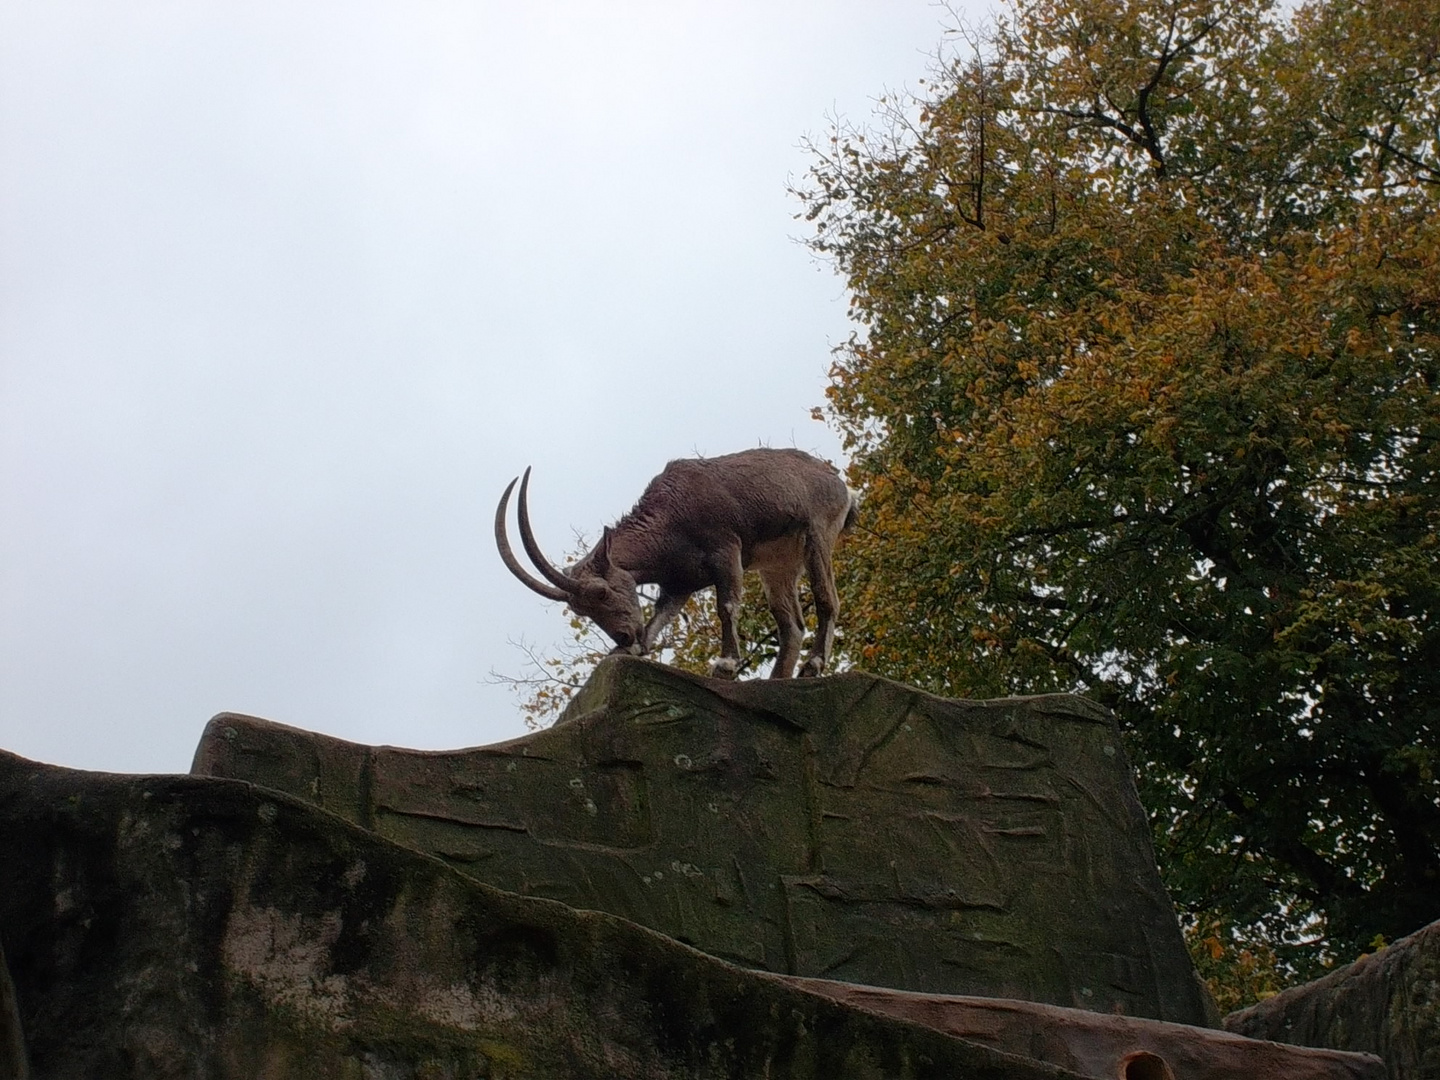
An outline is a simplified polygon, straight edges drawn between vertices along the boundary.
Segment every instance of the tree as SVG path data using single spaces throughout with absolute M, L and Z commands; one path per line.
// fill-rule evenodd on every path
M 876 130 L 838 129 L 815 153 L 803 198 L 814 248 L 847 278 L 857 333 L 837 351 L 827 405 L 853 456 L 850 478 L 866 498 L 841 585 L 851 662 L 950 695 L 1080 690 L 1115 708 L 1123 721 L 1166 880 L 1199 941 L 1270 955 L 1294 978 L 1440 917 L 1440 393 L 1440 59 L 1440 4 L 1433 0 L 1322 0 L 1284 16 L 1257 0 L 1016 0 L 991 32 L 941 64 L 919 95 L 884 98 Z

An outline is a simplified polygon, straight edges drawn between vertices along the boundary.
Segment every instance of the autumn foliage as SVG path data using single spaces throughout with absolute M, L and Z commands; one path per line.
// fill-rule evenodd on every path
M 1440 2 L 1327 0 L 1291 11 L 1251 0 L 1018 0 L 985 35 L 961 35 L 918 94 L 884 99 L 878 123 L 815 144 L 813 170 L 801 189 L 814 247 L 847 279 L 857 332 L 837 353 L 827 411 L 854 457 L 849 480 L 865 492 L 864 514 L 839 566 L 847 661 L 952 696 L 1081 690 L 1118 710 L 1127 731 L 1165 878 L 1203 948 L 1274 958 L 1269 966 L 1295 978 L 1440 917 L 1440 261 Z

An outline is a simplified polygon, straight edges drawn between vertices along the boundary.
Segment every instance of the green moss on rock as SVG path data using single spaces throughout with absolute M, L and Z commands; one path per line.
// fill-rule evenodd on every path
M 707 956 L 617 917 L 503 893 L 295 798 L 243 782 L 193 777 L 124 777 L 52 768 L 0 753 L 0 935 L 35 1080 L 209 1078 L 216 1080 L 492 1080 L 566 1078 L 950 1078 L 1059 1080 L 1072 1074 L 837 1003 Z
M 1254 1038 L 1269 1039 L 1306 1046 L 1372 1053 L 1384 1058 L 1391 1080 L 1440 1080 L 1440 921 L 1318 980 L 1289 990 L 1249 1008 L 1228 1015 L 1223 1023 L 1227 1030 Z
M 1065 695 L 980 702 L 940 699 L 883 679 L 853 673 L 812 680 L 734 683 L 702 678 L 642 660 L 617 656 L 601 664 L 555 727 L 508 743 L 448 753 L 364 747 L 247 717 L 222 715 L 210 723 L 196 756 L 195 773 L 244 779 L 289 792 L 508 891 L 620 915 L 715 955 L 756 969 L 927 992 L 1005 997 L 1196 1024 L 1210 1021 L 1155 860 L 1113 716 L 1084 698 Z

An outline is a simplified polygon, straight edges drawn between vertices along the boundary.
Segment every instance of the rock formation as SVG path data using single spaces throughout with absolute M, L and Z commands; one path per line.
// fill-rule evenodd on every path
M 1225 1029 L 1247 1036 L 1380 1055 L 1387 1064 L 1390 1080 L 1440 1080 L 1440 925 L 1439 921 L 1317 981 L 1295 988 L 1225 1018 Z
M 1264 1043 L 1135 1014 L 1204 1018 L 1204 1006 L 1151 858 L 1148 839 L 1110 716 L 1075 697 L 950 703 L 862 675 L 777 685 L 711 682 L 628 659 L 605 663 L 558 728 L 499 746 L 441 754 L 356 746 L 257 720 L 222 715 L 207 728 L 192 777 L 114 776 L 47 767 L 0 752 L 0 1080 L 180 1080 L 550 1080 L 712 1078 L 1107 1080 L 1379 1080 L 1383 1068 L 1373 1056 Z M 896 990 L 896 985 L 1038 995 L 1041 1002 Z M 890 987 L 804 978 L 817 970 Z M 1099 1012 L 1042 1003 L 1056 998 L 1104 1008 Z
M 1090 1076 L 1128 1080 L 1281 1080 L 1381 1080 L 1385 1068 L 1375 1056 L 1316 1049 L 1308 1050 L 1210 1029 L 1058 1007 L 1009 999 L 925 995 L 823 980 L 795 979 L 794 984 L 879 1013 L 915 1021 L 955 1036 L 1022 1056 L 1043 1060 Z
M 14 988 L 2 948 L 0 948 L 0 1080 L 25 1080 L 28 1070 L 24 1046 L 24 1040 Z
M 52 768 L 0 753 L 0 843 L 5 879 L 0 895 L 0 928 L 34 1080 L 541 1080 L 784 1077 L 839 1080 L 881 1077 L 1078 1080 L 1078 1074 L 943 1035 L 935 1030 L 854 1008 L 729 965 L 613 916 L 502 893 L 295 799 L 240 782 L 180 777 L 121 777 Z
M 756 969 L 927 992 L 1012 998 L 1194 1024 L 1212 1022 L 1154 861 L 1152 845 L 1111 713 L 1082 698 L 1067 695 L 983 702 L 943 700 L 873 676 L 847 674 L 789 684 L 708 680 L 644 660 L 616 657 L 604 662 L 555 727 L 499 746 L 440 753 L 365 747 L 249 718 L 221 715 L 206 729 L 194 772 L 243 779 L 289 792 L 503 889 L 620 915 L 710 953 Z

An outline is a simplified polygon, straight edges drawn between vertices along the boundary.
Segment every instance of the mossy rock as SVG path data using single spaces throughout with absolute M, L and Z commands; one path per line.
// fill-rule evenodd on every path
M 726 964 L 617 917 L 504 893 L 467 878 L 436 859 L 385 840 L 304 802 L 242 782 L 190 777 L 129 777 L 61 770 L 0 753 L 0 941 L 13 984 L 14 1007 L 3 1024 L 11 1074 L 23 1073 L 14 1018 L 25 1036 L 32 1080 L 192 1080 L 546 1080 L 723 1078 L 1077 1080 L 1076 1074 L 828 1000 L 768 976 Z
M 1295 987 L 1225 1018 L 1225 1029 L 1251 1038 L 1276 1040 L 1307 1046 L 1376 1054 L 1385 1060 L 1390 1080 L 1440 1080 L 1440 922 L 1436 922 L 1314 982 Z
M 222 715 L 210 723 L 196 755 L 196 774 L 239 778 L 291 793 L 505 890 L 622 916 L 721 958 L 761 970 L 933 993 L 1005 997 L 1199 1025 L 1214 1023 L 1157 871 L 1149 835 L 1112 714 L 1085 699 L 1067 695 L 982 701 L 944 700 L 880 678 L 853 673 L 812 680 L 733 683 L 697 677 L 643 660 L 618 657 L 603 662 L 555 727 L 503 744 L 444 753 L 361 746 L 252 718 Z

